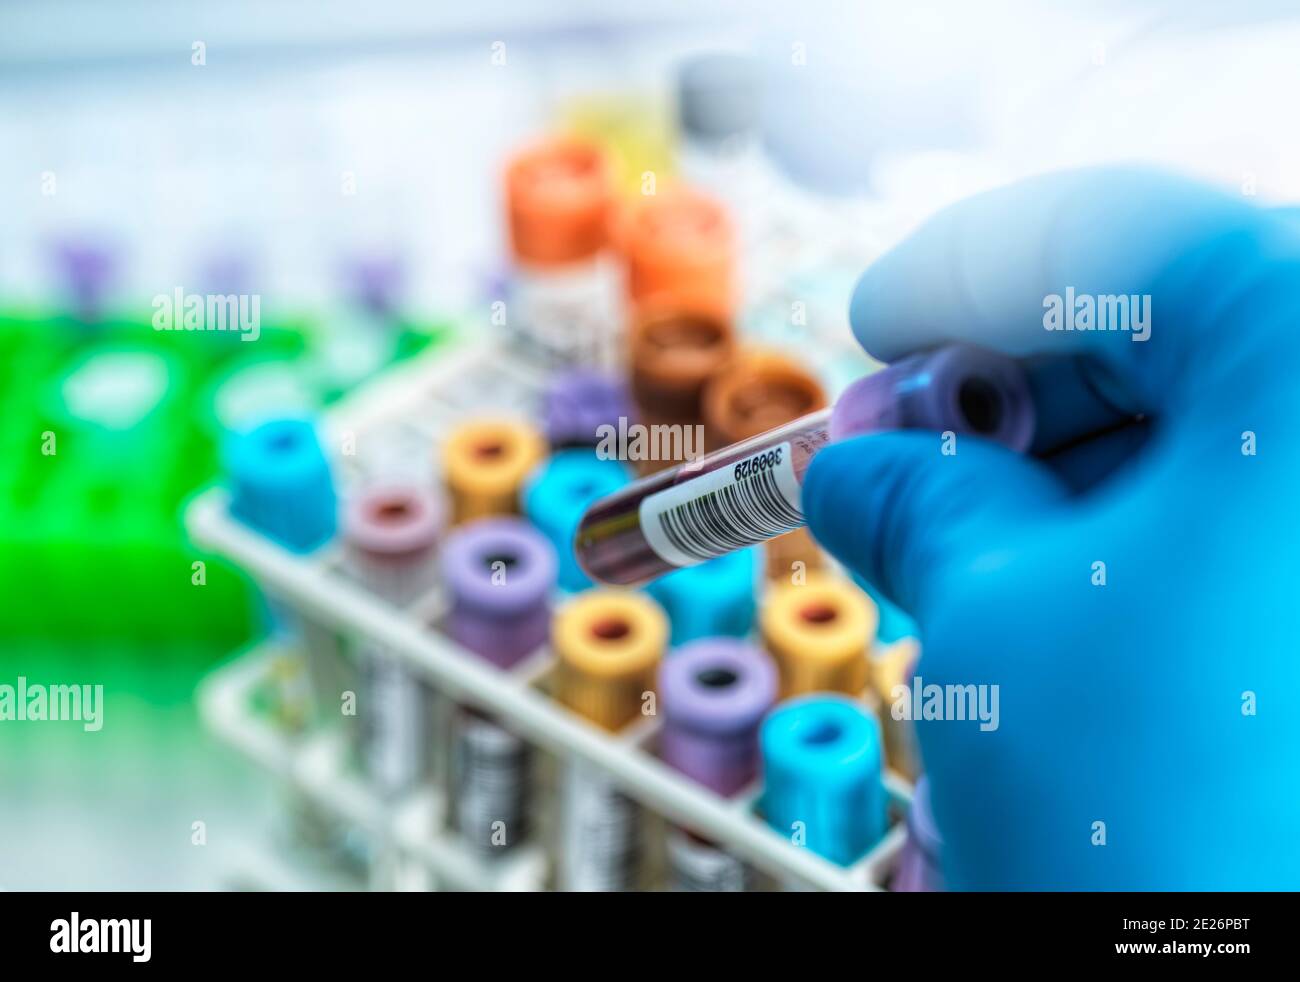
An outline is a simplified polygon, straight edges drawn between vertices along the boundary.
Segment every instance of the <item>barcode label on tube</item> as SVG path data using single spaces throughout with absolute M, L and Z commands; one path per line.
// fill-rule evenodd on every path
M 805 525 L 800 505 L 800 486 L 794 472 L 789 442 L 764 450 L 734 464 L 723 467 L 647 497 L 638 507 L 641 530 L 653 550 L 664 560 L 676 566 L 692 566 L 739 548 L 754 545 Z

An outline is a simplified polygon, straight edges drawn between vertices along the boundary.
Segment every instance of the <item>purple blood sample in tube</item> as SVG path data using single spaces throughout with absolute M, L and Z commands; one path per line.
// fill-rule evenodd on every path
M 727 797 L 748 786 L 757 773 L 759 758 L 758 729 L 762 719 L 775 702 L 777 691 L 777 672 L 769 656 L 738 638 L 705 638 L 683 645 L 662 664 L 658 682 L 664 721 L 660 739 L 660 756 L 683 774 Z
M 828 443 L 856 435 L 888 429 L 921 429 L 968 434 L 995 441 L 1021 453 L 1029 447 L 1034 431 L 1034 411 L 1028 385 L 1018 363 L 1005 356 L 969 345 L 952 345 L 907 357 L 849 386 L 832 409 L 823 410 L 638 482 L 592 504 L 581 522 L 573 545 L 580 564 L 593 580 L 616 585 L 639 585 L 675 569 L 693 565 L 804 526 L 800 489 L 811 458 Z

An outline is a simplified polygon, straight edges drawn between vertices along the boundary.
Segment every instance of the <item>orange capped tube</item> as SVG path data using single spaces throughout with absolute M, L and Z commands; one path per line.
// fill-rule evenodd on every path
M 519 152 L 508 162 L 505 178 L 511 247 L 516 261 L 524 266 L 563 266 L 594 258 L 607 244 L 610 209 L 614 196 L 612 173 L 603 152 L 596 146 L 580 140 L 567 138 L 541 142 Z
M 652 298 L 670 298 L 706 303 L 719 310 L 731 312 L 735 304 L 736 236 L 730 217 L 721 203 L 686 188 L 676 188 L 643 198 L 626 216 L 621 228 L 621 242 L 627 265 L 627 283 L 630 299 L 636 304 Z
M 551 365 L 582 365 L 611 368 L 620 358 L 617 270 L 610 253 L 610 216 L 615 194 L 612 170 L 602 150 L 594 144 L 568 136 L 535 144 L 517 153 L 507 164 L 504 183 L 510 242 L 514 261 L 510 287 L 511 301 L 505 325 L 528 359 Z

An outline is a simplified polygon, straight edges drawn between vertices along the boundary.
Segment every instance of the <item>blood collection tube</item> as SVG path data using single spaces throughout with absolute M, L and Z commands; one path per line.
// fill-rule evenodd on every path
M 646 695 L 654 691 L 655 676 L 668 636 L 667 618 L 653 601 L 640 593 L 594 590 L 579 595 L 558 612 L 552 627 L 552 645 L 558 660 L 554 693 L 560 702 L 606 731 L 615 733 L 642 713 Z M 618 790 L 609 775 L 578 760 L 567 762 L 562 784 L 560 888 L 574 892 L 634 890 L 640 880 L 643 830 L 639 805 Z
M 518 518 L 495 518 L 471 522 L 452 533 L 444 546 L 442 568 L 451 603 L 445 626 L 450 638 L 500 668 L 509 669 L 538 648 L 546 640 L 550 619 L 549 596 L 555 585 L 557 568 L 554 550 L 541 534 Z M 531 749 L 525 741 L 482 712 L 463 707 L 456 713 L 451 771 L 452 815 L 457 832 L 471 845 L 484 851 L 509 849 L 523 841 L 528 831 Z
M 739 53 L 718 51 L 694 55 L 679 64 L 677 76 L 677 118 L 682 139 L 679 148 L 679 167 L 693 182 L 737 205 L 749 205 L 758 160 L 757 138 L 760 109 L 759 67 L 753 58 Z M 743 221 L 746 213 L 738 210 L 737 217 Z
M 407 269 L 402 256 L 395 252 L 376 249 L 348 257 L 343 264 L 343 277 L 349 283 L 351 298 L 377 321 L 393 324 L 398 320 L 402 294 L 407 280 Z
M 574 542 L 580 564 L 595 581 L 621 585 L 641 584 L 674 569 L 695 564 L 742 547 L 762 542 L 805 525 L 800 498 L 803 477 L 814 454 L 834 439 L 885 429 L 915 428 L 975 435 L 1023 452 L 1029 445 L 1034 425 L 1033 407 L 1024 374 L 1014 360 L 976 347 L 955 345 L 911 356 L 851 385 L 833 408 L 823 410 L 668 471 L 652 475 L 590 506 Z
M 900 855 L 898 866 L 889 889 L 898 892 L 939 892 L 945 889 L 940 862 L 942 840 L 931 809 L 929 777 L 921 776 L 915 787 L 907 819 L 907 838 Z
M 633 415 L 632 404 L 624 382 L 615 376 L 591 370 L 577 369 L 561 373 L 552 378 L 543 393 L 543 414 L 545 435 L 553 450 L 597 446 L 601 440 L 600 427 L 608 425 L 617 429 L 620 419 L 630 422 Z
M 634 305 L 649 301 L 703 303 L 718 311 L 730 313 L 735 305 L 736 238 L 732 223 L 724 206 L 707 196 L 682 186 L 643 197 L 619 225 L 620 240 L 626 263 L 628 295 Z
M 512 667 L 546 641 L 550 622 L 549 595 L 555 584 L 557 564 L 554 549 L 542 534 L 520 518 L 499 517 L 469 522 L 449 535 L 442 550 L 442 572 L 450 603 L 446 624 L 447 631 L 456 641 L 504 670 Z
M 887 760 L 891 768 L 908 779 L 915 780 L 921 772 L 922 767 L 914 722 L 908 713 L 906 718 L 896 719 L 891 711 L 895 699 L 894 690 L 896 686 L 903 685 L 910 689 L 919 656 L 918 644 L 912 639 L 904 639 L 875 652 L 870 660 L 871 686 L 879 702 L 879 711 L 885 743 Z
M 432 585 L 437 571 L 431 557 L 443 524 L 441 503 L 428 491 L 408 483 L 384 483 L 367 488 L 352 500 L 345 511 L 346 563 L 350 575 L 387 602 L 401 606 L 408 604 Z
M 334 537 L 338 523 L 338 502 L 331 471 L 313 424 L 305 418 L 270 418 L 244 432 L 231 435 L 224 451 L 231 493 L 230 514 L 288 550 L 302 554 L 313 552 Z M 289 713 L 304 718 L 338 704 L 342 692 L 350 687 L 350 674 L 334 633 L 318 621 L 300 615 L 277 598 L 270 598 L 269 606 L 278 630 L 300 639 L 310 694 L 292 683 L 281 692 L 284 699 L 314 702 L 312 707 L 300 706 Z
M 824 573 L 810 574 L 803 583 L 773 582 L 760 610 L 760 623 L 764 641 L 779 670 L 782 699 L 814 692 L 837 692 L 856 697 L 868 685 L 868 651 L 878 622 L 873 602 L 850 581 Z
M 231 439 L 226 452 L 231 486 L 231 511 L 234 516 L 294 552 L 308 553 L 328 541 L 337 529 L 337 498 L 328 463 L 312 423 L 306 419 L 286 418 L 266 421 Z
M 662 605 L 668 615 L 671 626 L 670 643 L 674 648 L 702 637 L 746 637 L 752 628 L 756 610 L 755 549 L 744 549 L 719 557 L 697 566 L 678 570 L 655 581 L 647 587 L 648 592 Z
M 310 357 L 311 375 L 326 401 L 341 396 L 380 371 L 395 358 L 402 330 L 400 311 L 405 268 L 400 254 L 383 247 L 375 247 L 341 259 L 336 278 L 342 285 L 340 295 L 330 308 L 330 316 L 322 320 L 321 329 L 314 338 Z
M 411 485 L 380 485 L 364 490 L 352 500 L 345 514 L 345 569 L 365 589 L 388 602 L 400 606 L 410 603 L 431 585 L 436 569 L 434 554 L 441 525 L 439 504 L 431 494 Z M 379 795 L 388 799 L 407 792 L 430 776 L 432 756 L 431 691 L 428 685 L 391 650 L 364 637 L 356 650 L 362 691 L 358 709 L 360 758 L 366 773 Z
M 434 759 L 433 688 L 389 648 L 363 635 L 356 648 L 359 688 L 357 703 L 357 754 L 363 771 L 376 795 L 385 802 L 394 801 L 431 779 Z M 373 595 L 399 607 L 408 604 L 431 585 L 436 568 L 433 557 L 441 526 L 441 506 L 430 493 L 410 484 L 375 484 L 353 497 L 344 514 L 344 571 Z M 370 873 L 372 889 L 425 891 L 430 886 L 424 869 L 403 863 L 388 834 L 381 834 L 371 845 Z
M 579 522 L 585 509 L 591 502 L 624 486 L 631 480 L 630 470 L 617 460 L 598 458 L 588 447 L 557 451 L 534 474 L 524 489 L 522 501 L 525 514 L 553 545 L 559 558 L 559 584 L 564 590 L 575 592 L 591 585 L 591 581 L 577 564 L 570 547 Z
M 223 452 L 230 490 L 230 511 L 232 516 L 286 549 L 301 554 L 312 553 L 336 536 L 338 520 L 337 496 L 330 468 L 313 424 L 303 417 L 272 418 L 248 429 L 228 434 Z M 279 598 L 267 597 L 275 632 L 288 638 L 293 653 L 277 660 L 273 670 L 280 718 L 297 733 L 332 706 L 339 706 L 342 693 L 352 687 L 352 674 L 333 631 L 315 619 L 304 616 Z M 297 841 L 322 850 L 333 859 L 346 858 L 346 829 L 298 789 L 288 791 L 289 832 Z
M 663 720 L 659 750 L 661 758 L 672 767 L 727 798 L 749 786 L 756 776 L 759 762 L 758 731 L 760 722 L 776 700 L 777 672 L 768 656 L 738 638 L 712 638 L 695 641 L 676 650 L 660 669 L 659 688 Z M 668 860 L 675 889 L 697 892 L 734 892 L 748 889 L 752 873 L 743 861 L 687 829 L 673 828 L 668 835 Z
M 709 382 L 704 392 L 704 413 L 708 430 L 715 446 L 728 446 L 786 424 L 827 406 L 826 394 L 815 376 L 794 360 L 778 353 L 758 350 L 746 352 Z M 788 578 L 795 570 L 817 569 L 823 565 L 822 555 L 807 529 L 799 529 L 776 537 L 765 544 L 768 577 L 774 579 Z
M 760 809 L 771 828 L 838 864 L 850 865 L 881 839 L 886 829 L 886 797 L 881 778 L 882 755 L 878 722 L 859 705 L 844 696 L 816 694 L 782 703 L 762 724 L 760 735 L 763 760 L 764 787 Z
M 735 332 L 729 317 L 706 304 L 678 300 L 671 303 L 655 301 L 638 306 L 633 315 L 629 336 L 632 395 L 642 423 L 649 425 L 704 426 L 702 402 L 705 385 L 732 359 L 735 349 Z M 644 470 L 652 472 L 674 462 L 657 460 Z M 694 456 L 699 456 L 704 448 L 694 447 Z
M 67 237 L 56 243 L 53 250 L 55 265 L 66 286 L 72 312 L 83 324 L 89 325 L 102 321 L 105 314 L 105 301 L 119 268 L 119 257 L 109 243 L 89 236 L 79 237 Z
M 505 194 L 513 262 L 511 289 L 512 302 L 506 323 L 512 335 L 548 362 L 613 367 L 619 360 L 617 268 L 609 249 L 609 221 L 615 193 L 611 167 L 599 146 L 567 136 L 530 146 L 512 157 L 505 171 Z
M 443 477 L 451 497 L 453 525 L 488 516 L 518 514 L 519 493 L 528 475 L 544 456 L 545 446 L 541 436 L 533 427 L 520 421 L 501 419 L 480 419 L 461 424 L 449 434 L 442 451 Z
M 708 383 L 703 394 L 703 412 L 707 424 L 721 446 L 733 444 L 773 429 L 826 407 L 828 403 L 824 390 L 814 375 L 793 359 L 777 352 L 760 349 L 745 349 Z

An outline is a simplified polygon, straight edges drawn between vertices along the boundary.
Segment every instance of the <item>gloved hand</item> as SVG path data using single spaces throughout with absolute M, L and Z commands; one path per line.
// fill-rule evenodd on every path
M 950 884 L 957 888 L 1300 888 L 1300 656 L 1300 241 L 1293 224 L 1244 201 L 1180 179 L 1135 170 L 1095 170 L 1039 178 L 975 197 L 941 213 L 864 273 L 851 302 L 853 331 L 871 354 L 885 361 L 948 341 L 968 341 L 1024 358 L 1039 413 L 1033 456 L 1020 456 L 974 437 L 958 436 L 955 455 L 943 455 L 939 434 L 914 431 L 863 436 L 829 447 L 816 456 L 803 486 L 804 506 L 813 533 L 832 553 L 917 618 L 923 648 L 918 672 L 926 685 L 999 685 L 999 728 L 981 732 L 978 722 L 937 720 L 917 724 Z M 1045 297 L 1078 295 L 1151 295 L 1150 336 L 1138 342 L 1133 331 L 1048 331 Z

